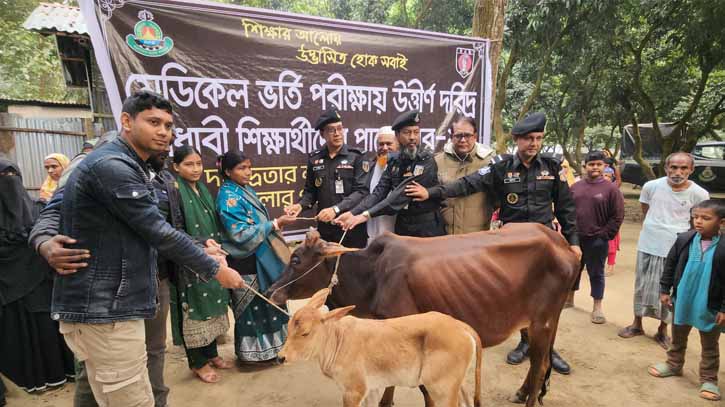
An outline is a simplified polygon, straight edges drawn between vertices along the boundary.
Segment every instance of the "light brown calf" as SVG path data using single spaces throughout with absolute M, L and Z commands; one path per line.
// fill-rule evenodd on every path
M 475 357 L 475 382 L 473 406 L 480 407 L 482 345 L 478 335 L 470 326 L 447 315 L 434 312 L 384 320 L 360 319 L 347 315 L 355 306 L 343 307 L 324 313 L 320 310 L 330 292 L 328 288 L 317 292 L 308 303 L 294 314 L 288 325 L 288 339 L 279 354 L 280 361 L 317 360 L 323 373 L 337 382 L 344 390 L 343 407 L 376 406 L 384 389 L 390 386 L 425 387 L 426 405 L 440 407 L 459 407 L 459 402 L 470 406 L 470 402 L 462 387 L 468 369 Z

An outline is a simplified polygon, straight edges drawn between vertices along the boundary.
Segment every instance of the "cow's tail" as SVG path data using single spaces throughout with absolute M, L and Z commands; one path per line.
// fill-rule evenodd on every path
M 475 379 L 473 401 L 474 399 L 474 407 L 481 407 L 481 397 L 482 379 L 481 375 L 482 369 L 482 364 L 483 350 L 482 343 L 480 337 L 476 331 L 468 325 L 466 325 L 467 329 L 474 340 L 475 346 Z
M 543 406 L 543 398 L 547 393 L 550 382 L 550 378 L 552 370 L 552 358 L 553 346 L 552 346 L 549 353 L 550 362 L 543 381 L 542 386 L 540 393 L 538 397 L 538 403 Z

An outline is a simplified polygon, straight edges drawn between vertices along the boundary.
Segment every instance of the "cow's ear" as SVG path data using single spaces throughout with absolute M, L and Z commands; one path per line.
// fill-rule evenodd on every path
M 355 308 L 355 305 L 351 305 L 349 306 L 335 309 L 323 315 L 322 321 L 338 320 L 345 316 Z
M 339 256 L 345 253 L 357 251 L 361 249 L 355 248 L 348 248 L 337 243 L 331 243 L 327 242 L 321 249 L 321 257 L 334 257 Z
M 318 231 L 314 228 L 310 226 L 310 230 L 307 232 L 305 241 L 304 243 L 306 247 L 310 247 L 311 248 L 315 246 L 318 242 L 320 239 L 320 235 Z
M 330 288 L 323 288 L 314 294 L 307 304 L 305 305 L 316 309 L 322 307 L 325 303 L 328 296 L 330 292 Z

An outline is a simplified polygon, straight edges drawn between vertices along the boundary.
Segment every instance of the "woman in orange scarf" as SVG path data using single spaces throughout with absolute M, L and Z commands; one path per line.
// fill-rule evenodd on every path
M 58 185 L 58 182 L 64 170 L 68 165 L 70 161 L 67 156 L 59 153 L 54 153 L 45 157 L 44 162 L 44 167 L 48 174 L 48 175 L 40 188 L 40 199 L 44 201 L 49 201 Z

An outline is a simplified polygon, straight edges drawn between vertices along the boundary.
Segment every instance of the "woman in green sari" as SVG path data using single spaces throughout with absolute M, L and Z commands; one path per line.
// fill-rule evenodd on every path
M 219 158 L 220 173 L 224 176 L 224 180 L 217 197 L 217 206 L 227 237 L 233 246 L 228 251 L 245 266 L 235 265 L 236 269 L 243 274 L 246 285 L 263 292 L 279 278 L 289 260 L 290 252 L 280 232 L 284 226 L 293 222 L 296 218 L 288 215 L 271 220 L 265 207 L 249 184 L 252 173 L 252 162 L 239 151 L 231 151 Z M 248 290 L 232 290 L 232 306 L 235 317 L 235 350 L 240 363 L 267 362 L 274 361 L 286 338 L 287 317 Z
M 204 282 L 191 272 L 180 272 L 175 285 L 170 283 L 171 295 L 171 310 L 172 332 L 175 344 L 184 346 L 190 369 L 203 381 L 209 383 L 217 382 L 221 377 L 214 368 L 225 369 L 233 367 L 233 363 L 222 359 L 218 354 L 216 338 L 226 333 L 229 328 L 228 312 L 229 292 L 214 279 Z M 214 200 L 204 184 L 199 181 L 203 172 L 201 154 L 189 145 L 174 150 L 173 165 L 178 175 L 177 181 L 184 216 L 186 232 L 198 241 L 204 242 L 210 239 L 220 243 L 222 237 L 222 230 L 214 205 Z

